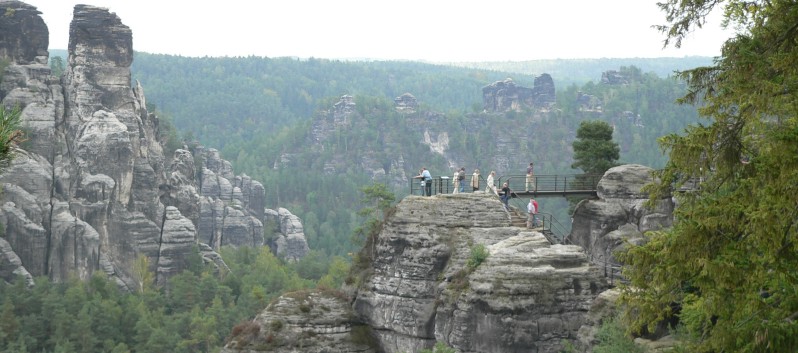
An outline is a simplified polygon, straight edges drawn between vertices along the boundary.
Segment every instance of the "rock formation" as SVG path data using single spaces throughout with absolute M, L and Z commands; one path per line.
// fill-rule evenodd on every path
M 406 113 L 411 113 L 411 114 L 416 112 L 418 108 L 418 103 L 416 98 L 412 94 L 408 93 L 404 93 L 404 94 L 394 99 L 395 104 L 395 108 L 397 112 Z
M 364 247 L 354 267 L 365 265 L 355 281 L 354 302 L 347 311 L 332 303 L 335 296 L 331 292 L 283 296 L 258 316 L 248 331 L 256 333 L 233 338 L 223 352 L 290 352 L 298 347 L 274 347 L 270 342 L 302 341 L 303 347 L 313 347 L 322 339 L 313 339 L 332 333 L 345 337 L 345 348 L 327 351 L 345 352 L 370 351 L 351 342 L 364 342 L 363 336 L 373 337 L 372 349 L 382 352 L 416 352 L 442 342 L 463 352 L 556 352 L 563 348 L 563 341 L 575 341 L 580 328 L 586 320 L 591 301 L 608 286 L 599 269 L 591 265 L 581 248 L 571 245 L 551 245 L 542 234 L 511 226 L 510 218 L 497 199 L 484 193 L 426 197 L 408 196 L 398 204 L 374 242 Z M 488 255 L 481 264 L 473 263 L 478 246 L 484 246 Z M 330 306 L 322 321 L 313 314 L 317 307 Z M 351 329 L 368 324 L 367 332 Z
M 569 238 L 572 243 L 582 246 L 590 256 L 591 261 L 602 268 L 607 277 L 618 278 L 621 265 L 612 254 L 627 242 L 636 243 L 643 240 L 642 234 L 647 231 L 671 227 L 673 219 L 674 202 L 670 196 L 656 201 L 652 208 L 645 207 L 650 195 L 641 191 L 642 186 L 653 181 L 652 168 L 634 164 L 615 167 L 608 170 L 598 184 L 598 200 L 584 200 L 578 204 L 574 211 L 572 228 Z
M 300 219 L 281 207 L 278 217 L 278 211 L 265 209 L 265 188 L 261 183 L 244 174 L 236 176 L 233 172 L 231 163 L 221 158 L 218 150 L 196 146 L 190 150 L 180 149 L 175 151 L 168 175 L 170 184 L 161 186 L 161 200 L 165 206 L 174 206 L 187 218 L 196 224 L 198 242 L 208 245 L 209 249 L 218 250 L 222 246 L 257 246 L 271 245 L 277 255 L 289 260 L 297 260 L 307 255 L 309 250 Z M 272 232 L 281 233 L 281 240 L 273 244 L 266 244 L 264 237 L 264 226 L 269 220 L 278 225 Z M 194 166 L 194 152 L 198 155 L 201 166 Z M 282 230 L 279 225 L 284 223 L 293 225 Z
M 348 302 L 346 298 L 329 291 L 317 291 L 309 292 L 303 291 L 283 295 L 272 303 L 251 322 L 237 326 L 233 329 L 232 338 L 221 352 L 226 353 L 245 353 L 262 352 L 291 353 L 295 352 L 318 353 L 371 353 L 378 352 L 374 349 L 369 328 L 362 323 L 355 320 Z
M 627 77 L 620 72 L 616 70 L 609 70 L 602 73 L 602 76 L 600 82 L 601 84 L 614 85 L 626 85 L 630 83 Z
M 511 226 L 509 217 L 496 198 L 480 193 L 473 194 L 442 195 L 431 198 L 409 196 L 400 202 L 395 213 L 386 223 L 375 244 L 371 274 L 360 287 L 354 305 L 355 310 L 375 331 L 382 348 L 387 352 L 409 352 L 431 347 L 438 340 L 463 352 L 552 352 L 562 348 L 563 341 L 575 338 L 593 298 L 607 286 L 598 268 L 591 266 L 581 248 L 567 245 L 551 245 L 542 234 Z M 489 252 L 487 259 L 472 272 L 468 266 L 474 247 L 483 245 Z
M 483 88 L 483 106 L 485 111 L 490 112 L 498 112 L 519 111 L 523 108 L 537 109 L 546 108 L 555 102 L 555 90 L 553 80 L 549 74 L 544 74 L 535 78 L 533 88 L 519 86 L 510 78 L 496 82 Z
M 270 245 L 278 256 L 289 261 L 296 261 L 304 257 L 309 253 L 309 249 L 302 224 L 299 218 L 288 210 L 284 208 L 280 208 L 277 210 L 266 209 L 266 219 L 268 223 L 275 225 L 273 231 L 277 236 Z
M 0 221 L 3 227 L 3 240 L 0 244 L 0 278 L 43 276 L 59 281 L 73 274 L 85 280 L 95 271 L 104 271 L 123 288 L 134 288 L 132 265 L 138 256 L 148 256 L 158 284 L 164 284 L 168 278 L 185 267 L 188 256 L 198 250 L 205 260 L 223 267 L 223 261 L 212 251 L 223 245 L 263 246 L 264 186 L 245 175 L 234 176 L 230 163 L 220 158 L 218 151 L 211 149 L 179 149 L 167 158 L 159 141 L 159 119 L 147 110 L 143 89 L 138 82 L 131 86 L 130 66 L 133 60 L 132 33 L 116 15 L 103 8 L 84 5 L 75 6 L 70 30 L 69 53 L 66 71 L 60 80 L 52 75 L 47 63 L 48 30 L 35 7 L 15 0 L 1 0 L 0 9 L 5 15 L 0 17 L 0 59 L 10 62 L 0 77 L 0 101 L 7 108 L 19 107 L 28 140 L 0 177 L 3 188 L 0 201 Z M 202 164 L 195 166 L 195 153 Z
M 163 151 L 157 140 L 158 119 L 146 110 L 141 86 L 132 87 L 129 67 L 132 61 L 132 33 L 117 16 L 101 8 L 78 4 L 70 29 L 68 69 L 60 81 L 51 75 L 47 62 L 46 41 L 19 41 L 0 50 L 11 62 L 3 74 L 0 96 L 5 107 L 22 107 L 22 118 L 29 142 L 0 178 L 13 192 L 2 194 L 5 238 L 30 273 L 35 276 L 45 275 L 54 280 L 63 280 L 71 273 L 85 279 L 98 270 L 104 271 L 122 286 L 133 286 L 131 267 L 137 256 L 142 255 L 152 258 L 153 270 L 161 275 L 160 264 L 168 264 L 164 269 L 179 265 L 180 259 L 194 246 L 177 240 L 181 235 L 162 232 L 167 210 L 159 200 L 158 185 L 165 184 Z M 49 32 L 33 7 L 18 1 L 5 1 L 0 4 L 7 15 L 0 19 L 4 33 L 36 33 Z M 32 61 L 23 53 L 45 54 Z M 179 221 L 179 214 L 171 216 L 169 221 Z M 162 284 L 166 277 L 159 276 L 156 280 Z M 171 245 L 163 248 L 164 239 Z

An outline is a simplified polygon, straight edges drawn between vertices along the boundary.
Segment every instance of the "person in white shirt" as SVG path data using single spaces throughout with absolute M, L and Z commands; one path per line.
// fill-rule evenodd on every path
M 533 199 L 530 199 L 530 200 L 527 206 L 528 212 L 527 228 L 531 228 L 536 225 L 536 220 L 535 216 L 537 212 L 537 210 Z
M 456 168 L 453 177 L 453 194 L 457 194 L 460 192 L 460 188 L 461 182 L 459 179 L 459 170 L 457 169 Z
M 489 191 L 494 193 L 497 197 L 498 196 L 498 192 L 494 183 L 496 171 L 491 171 L 486 181 L 487 185 L 486 190 L 487 193 Z
M 471 181 L 472 191 L 475 192 L 478 190 L 479 190 L 479 179 L 480 175 L 479 173 L 479 169 L 475 169 L 474 173 L 472 174 Z

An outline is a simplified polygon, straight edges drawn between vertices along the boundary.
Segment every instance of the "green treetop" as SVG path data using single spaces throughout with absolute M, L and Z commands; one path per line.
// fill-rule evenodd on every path
M 602 174 L 612 167 L 616 166 L 620 151 L 618 144 L 612 140 L 613 128 L 607 123 L 603 121 L 593 120 L 587 120 L 581 122 L 577 132 L 577 138 L 572 144 L 574 152 L 574 162 L 571 167 L 582 169 L 585 173 L 594 174 Z

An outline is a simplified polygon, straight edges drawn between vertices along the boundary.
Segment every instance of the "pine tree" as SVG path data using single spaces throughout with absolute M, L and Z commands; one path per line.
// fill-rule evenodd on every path
M 581 122 L 577 132 L 577 138 L 572 144 L 574 152 L 574 162 L 571 167 L 582 169 L 585 173 L 592 174 L 602 174 L 608 169 L 617 165 L 617 160 L 619 159 L 620 149 L 617 143 L 612 140 L 613 128 L 607 123 L 603 121 L 593 120 L 587 120 Z
M 21 143 L 25 141 L 24 134 L 19 128 L 21 120 L 21 110 L 18 108 L 8 109 L 4 106 L 0 104 L 0 171 L 9 164 L 13 157 L 13 150 Z
M 740 32 L 726 41 L 714 65 L 684 72 L 680 75 L 689 84 L 689 93 L 682 102 L 703 104 L 698 110 L 710 123 L 689 127 L 683 135 L 669 134 L 659 141 L 671 158 L 665 168 L 657 173 L 661 181 L 650 188 L 653 198 L 666 197 L 673 190 L 690 184 L 692 192 L 676 193 L 679 200 L 673 229 L 651 233 L 645 245 L 632 248 L 620 257 L 628 264 L 625 274 L 631 282 L 624 290 L 622 298 L 630 309 L 627 320 L 639 329 L 650 327 L 665 318 L 676 317 L 687 332 L 691 352 L 795 352 L 798 348 L 798 240 L 798 84 L 798 47 L 795 43 L 798 19 L 798 2 L 785 0 L 763 1 L 740 1 L 668 0 L 661 4 L 670 24 L 660 27 L 677 46 L 689 31 L 702 25 L 705 16 L 715 7 L 725 3 L 724 18 Z M 697 180 L 703 181 L 696 187 L 691 183 Z

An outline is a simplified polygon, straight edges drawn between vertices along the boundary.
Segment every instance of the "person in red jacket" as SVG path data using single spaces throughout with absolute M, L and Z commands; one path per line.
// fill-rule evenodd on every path
M 537 201 L 531 198 L 528 204 L 528 214 L 527 228 L 537 227 L 538 223 L 536 217 L 537 212 L 538 214 L 538 205 Z

